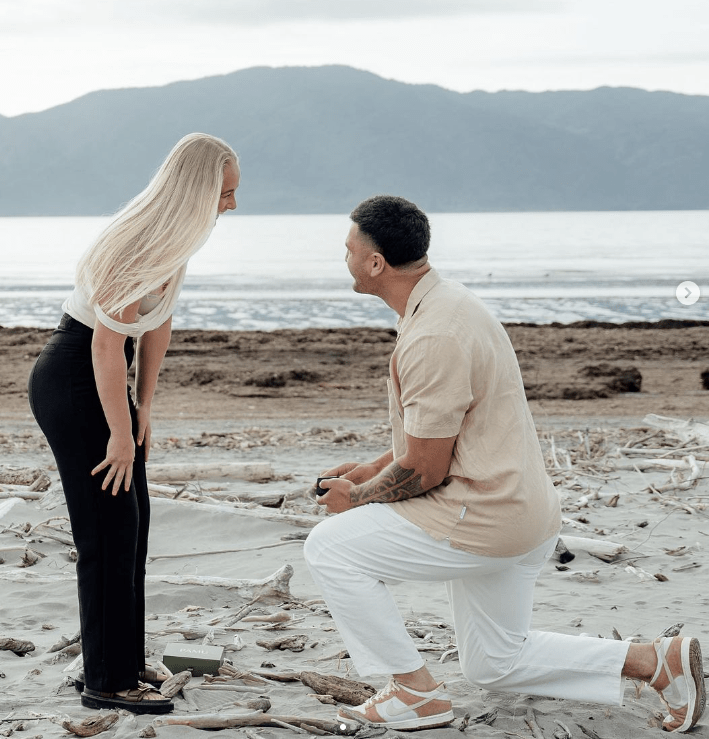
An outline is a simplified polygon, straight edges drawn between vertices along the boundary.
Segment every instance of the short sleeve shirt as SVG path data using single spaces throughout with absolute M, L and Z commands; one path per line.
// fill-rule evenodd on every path
M 397 512 L 439 540 L 448 539 L 454 547 L 485 556 L 504 557 L 526 553 L 558 533 L 561 523 L 559 496 L 545 470 L 545 464 L 527 401 L 516 355 L 504 328 L 469 289 L 458 283 L 443 279 L 432 269 L 415 285 L 398 326 L 397 344 L 390 362 L 389 399 L 395 459 L 405 454 L 405 434 L 419 438 L 457 437 L 448 476 L 439 486 L 418 497 L 390 504 Z

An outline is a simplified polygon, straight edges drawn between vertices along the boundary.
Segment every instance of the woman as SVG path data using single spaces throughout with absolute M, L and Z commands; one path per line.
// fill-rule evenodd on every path
M 82 705 L 92 708 L 123 708 L 136 713 L 164 713 L 172 710 L 172 702 L 138 679 L 145 677 L 144 612 L 144 586 L 149 520 L 149 502 L 145 467 L 151 440 L 151 405 L 160 367 L 170 340 L 172 313 L 184 278 L 187 261 L 206 241 L 220 213 L 236 208 L 235 193 L 240 177 L 237 155 L 224 141 L 198 132 L 179 140 L 146 189 L 121 210 L 79 263 L 75 289 L 63 305 L 65 314 L 34 366 L 28 383 L 31 409 L 54 454 L 64 491 L 78 555 L 77 576 L 85 684 L 81 696 Z M 127 386 L 127 371 L 136 355 L 135 403 Z

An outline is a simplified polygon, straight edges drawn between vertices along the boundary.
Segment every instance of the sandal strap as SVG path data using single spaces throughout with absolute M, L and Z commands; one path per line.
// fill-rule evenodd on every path
M 652 641 L 657 657 L 657 666 L 654 674 L 648 685 L 652 688 L 659 677 L 663 668 L 664 667 L 667 678 L 671 683 L 672 677 L 665 655 L 671 645 L 672 639 L 665 637 L 659 637 Z

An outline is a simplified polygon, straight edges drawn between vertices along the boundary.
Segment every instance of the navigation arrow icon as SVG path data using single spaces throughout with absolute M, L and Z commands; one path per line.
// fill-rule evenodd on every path
M 692 305 L 698 301 L 700 297 L 700 290 L 696 283 L 689 281 L 684 281 L 677 286 L 676 293 L 676 297 L 681 304 L 689 306 Z

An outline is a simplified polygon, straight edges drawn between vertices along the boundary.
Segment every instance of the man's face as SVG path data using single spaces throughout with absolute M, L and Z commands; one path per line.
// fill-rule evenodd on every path
M 355 292 L 366 294 L 373 294 L 371 271 L 373 256 L 376 252 L 368 238 L 361 233 L 357 224 L 353 222 L 346 239 L 346 262 L 348 269 L 354 280 L 352 288 Z

